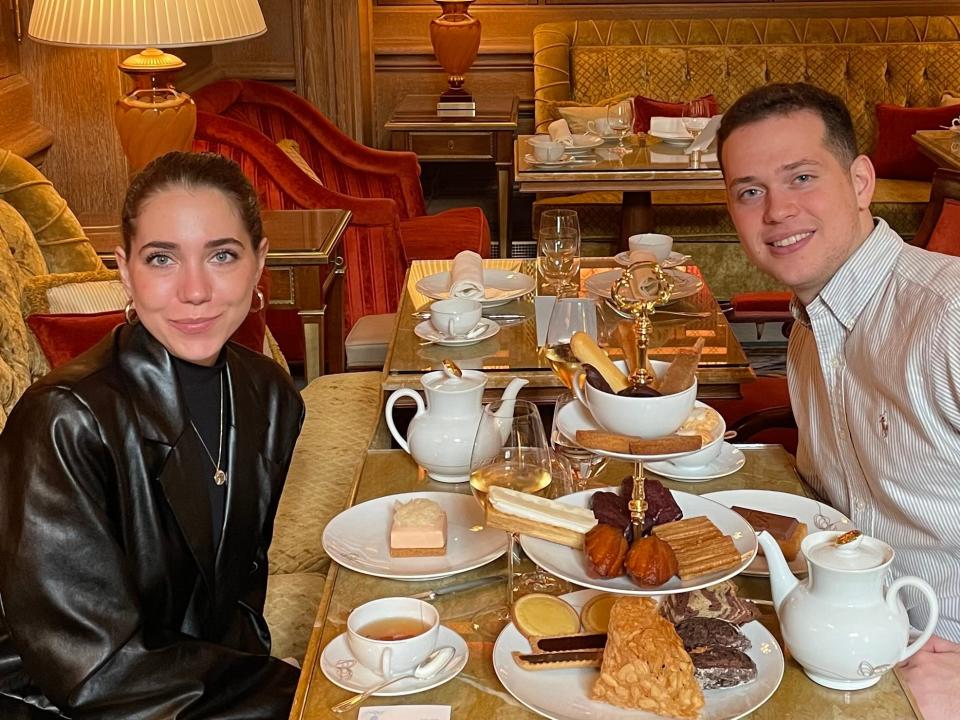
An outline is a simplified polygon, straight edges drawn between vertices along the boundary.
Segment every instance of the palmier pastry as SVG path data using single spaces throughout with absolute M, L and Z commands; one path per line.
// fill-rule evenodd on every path
M 602 577 L 615 577 L 623 574 L 623 566 L 628 547 L 626 539 L 620 529 L 600 522 L 585 535 L 584 542 L 584 548 L 588 563 L 592 570 Z
M 642 587 L 653 587 L 661 585 L 677 574 L 679 568 L 675 554 L 667 543 L 654 536 L 635 539 L 627 554 L 625 565 L 626 571 L 633 581 Z

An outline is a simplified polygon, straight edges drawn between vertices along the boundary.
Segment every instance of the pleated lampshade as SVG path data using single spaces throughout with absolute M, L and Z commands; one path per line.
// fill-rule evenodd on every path
M 28 28 L 29 37 L 49 44 L 111 48 L 178 47 L 221 43 L 260 35 L 266 31 L 266 25 L 257 0 L 35 0 Z
M 35 0 L 28 28 L 30 38 L 40 42 L 57 45 L 108 48 L 147 48 L 140 53 L 125 59 L 118 67 L 133 79 L 134 91 L 116 102 L 114 120 L 130 170 L 135 172 L 166 151 L 191 151 L 196 125 L 196 107 L 189 95 L 174 89 L 171 74 L 185 65 L 180 58 L 156 49 L 217 44 L 254 37 L 266 33 L 266 25 L 257 0 Z

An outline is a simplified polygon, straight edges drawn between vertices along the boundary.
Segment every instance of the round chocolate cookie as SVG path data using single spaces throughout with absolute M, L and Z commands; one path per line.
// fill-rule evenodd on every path
M 729 647 L 744 651 L 748 650 L 751 644 L 748 638 L 740 632 L 738 627 L 726 621 L 708 617 L 695 617 L 683 621 L 676 626 L 677 632 L 683 642 L 685 649 L 689 652 L 695 648 L 704 647 Z

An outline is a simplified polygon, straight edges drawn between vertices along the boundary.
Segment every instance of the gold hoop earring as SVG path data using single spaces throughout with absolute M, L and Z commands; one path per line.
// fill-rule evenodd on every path
M 259 305 L 255 308 L 251 305 L 250 313 L 254 314 L 259 312 L 263 310 L 265 306 L 265 299 L 263 294 L 261 290 L 258 288 L 254 291 L 259 301 Z
M 132 325 L 136 324 L 138 319 L 136 313 L 132 299 L 128 301 L 124 308 L 124 316 L 127 324 Z

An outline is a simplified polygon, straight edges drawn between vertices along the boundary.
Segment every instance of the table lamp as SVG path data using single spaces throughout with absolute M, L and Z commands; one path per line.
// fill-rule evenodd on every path
M 137 171 L 154 158 L 168 151 L 191 149 L 196 126 L 196 108 L 191 98 L 173 87 L 172 74 L 186 65 L 180 58 L 157 49 L 216 44 L 259 36 L 267 29 L 257 0 L 35 0 L 27 34 L 36 41 L 55 45 L 107 48 L 148 48 L 125 59 L 118 67 L 133 80 L 134 90 L 117 101 L 114 114 L 115 124 L 132 173 Z

